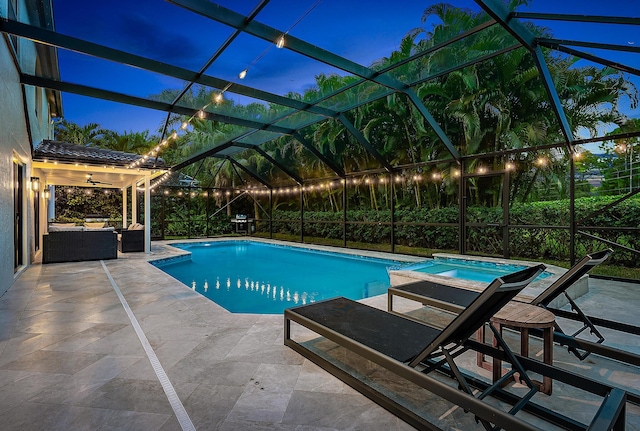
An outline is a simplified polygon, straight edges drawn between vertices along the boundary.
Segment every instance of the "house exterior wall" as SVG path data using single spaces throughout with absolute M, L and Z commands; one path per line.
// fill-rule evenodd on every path
M 4 293 L 26 267 L 38 254 L 35 249 L 35 235 L 42 235 L 34 230 L 34 201 L 35 193 L 28 187 L 31 177 L 40 177 L 40 191 L 44 190 L 45 182 L 39 172 L 32 170 L 31 163 L 32 147 L 43 140 L 53 138 L 47 98 L 43 89 L 20 85 L 20 70 L 34 74 L 39 64 L 36 46 L 30 41 L 18 39 L 17 57 L 11 38 L 0 34 L 0 102 L 0 170 L 0 295 Z M 14 272 L 14 192 L 15 184 L 13 176 L 15 162 L 24 166 L 22 179 L 24 185 L 22 210 L 23 218 L 19 227 L 23 233 L 22 261 L 26 264 Z M 17 4 L 18 21 L 28 22 L 28 8 L 33 6 L 29 0 L 19 0 Z M 40 193 L 40 212 L 41 230 L 46 224 L 46 202 Z M 0 14 L 4 17 L 8 16 L 9 0 L 0 0 Z

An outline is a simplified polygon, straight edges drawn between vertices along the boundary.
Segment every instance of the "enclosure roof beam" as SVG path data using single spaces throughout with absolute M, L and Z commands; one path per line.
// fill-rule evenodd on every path
M 259 154 L 266 159 L 275 166 L 286 174 L 300 185 L 303 185 L 303 180 L 298 176 L 276 160 L 258 146 L 256 145 L 234 142 L 234 146 L 239 147 L 251 149 L 255 150 Z
M 550 38 L 539 38 L 535 41 L 542 45 L 551 45 L 555 46 L 560 45 L 577 46 L 603 50 L 618 51 L 637 53 L 640 53 L 640 47 L 632 45 L 621 45 L 601 43 L 570 40 L 566 40 Z
M 345 71 L 352 74 L 399 92 L 406 93 L 410 90 L 407 84 L 373 69 L 365 67 L 348 59 L 331 52 L 327 51 L 307 42 L 287 34 L 286 39 L 286 48 L 305 56 Z M 193 12 L 238 29 L 242 28 L 242 30 L 254 36 L 273 43 L 280 37 L 284 37 L 284 32 L 277 29 L 256 21 L 247 22 L 244 16 L 236 12 L 213 3 L 194 0 L 168 0 L 168 1 Z M 445 145 L 451 143 L 427 109 L 417 97 L 416 101 L 423 106 L 418 110 L 439 136 Z M 480 26 L 472 31 L 479 31 L 485 27 Z M 446 146 L 450 152 L 453 147 Z M 356 138 L 361 141 L 360 137 Z
M 228 142 L 218 145 L 210 149 L 204 151 L 193 156 L 186 160 L 171 167 L 171 171 L 176 171 L 181 169 L 191 164 L 208 157 L 217 157 L 217 153 L 233 146 L 233 142 L 229 140 Z M 224 158 L 224 156 L 219 156 L 219 158 Z
M 638 76 L 640 76 L 640 69 L 635 68 L 599 57 L 588 53 L 570 48 L 557 44 L 548 43 L 538 40 L 539 44 L 548 48 L 563 52 L 570 55 L 577 57 L 615 69 L 620 71 Z
M 237 29 L 241 29 L 248 34 L 262 39 L 274 44 L 285 32 L 257 21 L 246 22 L 246 16 L 214 3 L 197 0 L 168 0 L 169 2 L 200 15 Z M 407 86 L 403 83 L 387 76 L 378 76 L 378 72 L 345 58 L 295 37 L 287 33 L 285 47 L 290 50 L 352 74 L 375 82 L 381 85 L 401 91 Z
M 537 65 L 541 78 L 551 102 L 555 114 L 570 151 L 573 153 L 573 148 L 572 144 L 574 140 L 572 131 L 556 89 L 554 82 L 543 54 L 540 46 L 536 46 L 532 54 Z
M 224 156 L 225 159 L 230 161 L 233 165 L 238 167 L 250 176 L 262 184 L 269 189 L 272 189 L 272 187 L 268 182 L 252 171 L 234 159 L 230 156 Z
M 213 63 L 229 46 L 241 33 L 242 27 L 234 31 L 222 44 L 204 64 L 189 83 L 175 99 L 172 104 L 175 105 L 187 92 L 205 72 Z M 262 0 L 251 12 L 246 18 L 246 22 L 249 22 L 254 19 L 261 10 L 268 4 L 270 0 Z
M 617 16 L 606 16 L 566 14 L 547 13 L 527 12 L 513 12 L 509 15 L 514 18 L 534 19 L 545 20 L 554 20 L 574 22 L 587 22 L 594 23 L 615 24 L 640 25 L 640 18 Z
M 228 81 L 208 75 L 198 76 L 198 72 L 193 71 L 123 51 L 73 37 L 61 34 L 34 26 L 10 20 L 0 19 L 0 31 L 15 36 L 29 39 L 35 42 L 60 48 L 136 67 L 156 73 L 218 89 L 224 88 L 228 83 Z M 332 110 L 239 84 L 234 84 L 232 92 L 249 97 L 292 108 L 297 110 L 301 110 L 328 117 L 334 116 L 338 113 Z
M 453 145 L 448 137 L 417 95 L 413 89 L 406 91 L 407 96 L 430 125 L 451 155 L 456 160 L 460 160 L 460 155 L 457 149 Z
M 535 45 L 535 35 L 517 19 L 511 19 L 510 13 L 501 0 L 474 0 L 481 8 L 524 46 L 529 50 L 532 51 Z
M 200 110 L 179 106 L 173 106 L 169 103 L 152 100 L 96 88 L 83 85 L 70 83 L 26 74 L 20 74 L 20 82 L 23 84 L 32 85 L 44 88 L 82 95 L 146 108 L 188 116 L 195 116 Z M 208 112 L 204 112 L 204 117 L 209 120 L 215 121 L 284 134 L 291 134 L 293 129 L 284 128 L 266 123 L 249 120 Z
M 204 75 L 205 72 L 209 67 L 224 51 L 241 33 L 240 28 L 232 33 L 205 63 L 200 69 L 194 77 L 174 99 L 171 106 L 175 106 L 182 98 L 193 86 L 196 83 L 197 79 Z M 262 0 L 247 17 L 247 20 L 252 20 L 266 5 L 271 0 Z M 161 139 L 165 138 L 167 127 L 169 122 L 170 116 L 167 116 L 162 134 Z
M 573 136 L 569 123 L 560 100 L 551 75 L 540 47 L 537 43 L 534 34 L 517 19 L 512 19 L 510 13 L 507 8 L 501 0 L 475 0 L 482 8 L 506 30 L 531 52 L 553 109 L 567 143 L 568 148 L 573 152 L 572 144 Z
M 337 175 L 342 178 L 345 178 L 345 174 L 344 170 L 329 159 L 320 152 L 309 142 L 304 138 L 300 132 L 294 132 L 292 135 L 295 139 L 309 151 L 319 159 Z
M 338 119 L 345 127 L 365 149 L 368 152 L 384 167 L 387 172 L 391 173 L 395 170 L 393 168 L 371 144 L 361 132 L 348 120 L 342 113 L 338 118 Z

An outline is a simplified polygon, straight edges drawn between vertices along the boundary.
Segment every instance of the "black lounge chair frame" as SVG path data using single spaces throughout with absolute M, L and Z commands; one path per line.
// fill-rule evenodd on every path
M 474 414 L 486 429 L 508 429 L 531 430 L 539 429 L 513 415 L 521 409 L 533 412 L 553 423 L 563 426 L 571 425 L 570 429 L 587 429 L 583 425 L 534 404 L 529 400 L 537 390 L 526 374 L 526 370 L 497 333 L 502 350 L 486 346 L 485 354 L 495 354 L 513 365 L 513 371 L 521 374 L 531 389 L 525 396 L 508 398 L 499 387 L 508 376 L 491 385 L 486 384 L 478 398 L 473 396 L 469 382 L 476 384 L 455 365 L 454 358 L 481 343 L 469 343 L 469 337 L 545 268 L 542 264 L 495 280 L 481 295 L 442 331 L 407 317 L 387 312 L 344 298 L 338 298 L 285 310 L 284 343 L 417 428 L 437 430 L 437 426 L 393 400 L 292 338 L 291 322 L 295 322 L 449 401 Z M 589 429 L 624 429 L 625 403 L 625 392 L 540 363 L 543 367 L 533 364 L 535 370 L 559 375 L 559 380 L 572 384 L 577 380 L 581 388 L 591 391 L 596 387 L 605 400 Z M 495 393 L 512 402 L 513 408 L 507 413 L 481 400 Z M 441 382 L 428 375 L 433 370 L 442 371 L 456 379 L 462 391 Z M 600 421 L 608 425 L 602 428 L 592 427 Z M 537 362 L 522 358 L 528 362 Z
M 593 268 L 606 260 L 612 252 L 611 248 L 598 252 L 587 255 L 566 272 L 529 303 L 546 308 L 557 316 L 573 320 L 582 323 L 582 328 L 572 334 L 566 334 L 556 322 L 554 333 L 554 341 L 564 346 L 580 360 L 584 360 L 590 353 L 594 353 L 640 367 L 640 355 L 603 345 L 604 337 L 595 325 L 640 336 L 640 327 L 635 326 L 587 315 L 567 293 L 567 289 Z M 458 314 L 478 296 L 479 292 L 428 281 L 419 281 L 414 283 L 391 287 L 388 291 L 388 310 L 393 312 L 393 297 L 398 296 L 419 302 L 427 306 L 438 308 Z M 565 295 L 573 311 L 561 310 L 548 305 L 560 295 Z M 587 329 L 598 339 L 594 341 L 577 338 L 577 335 Z M 533 329 L 529 332 L 534 335 L 540 335 L 540 331 Z

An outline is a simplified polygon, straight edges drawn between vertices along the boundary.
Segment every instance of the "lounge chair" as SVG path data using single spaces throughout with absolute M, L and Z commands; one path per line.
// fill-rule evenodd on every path
M 384 394 L 368 385 L 292 338 L 291 322 L 295 322 L 418 385 L 448 400 L 473 413 L 488 431 L 498 427 L 507 429 L 532 430 L 537 428 L 513 416 L 517 412 L 526 407 L 537 389 L 527 375 L 526 370 L 497 333 L 502 350 L 498 351 L 512 366 L 513 370 L 495 383 L 485 388 L 478 398 L 474 397 L 467 379 L 453 360 L 467 349 L 468 338 L 487 322 L 498 311 L 544 270 L 544 265 L 540 265 L 498 278 L 481 293 L 445 328 L 441 330 L 410 318 L 378 309 L 341 297 L 285 310 L 284 343 L 363 393 L 416 427 L 434 429 L 432 424 Z M 528 393 L 517 400 L 508 413 L 489 405 L 481 400 L 500 388 L 515 371 L 519 373 L 529 388 Z M 616 406 L 618 413 L 612 420 L 624 424 L 624 418 L 618 419 L 619 414 L 624 415 L 625 392 L 616 389 L 610 402 Z M 457 380 L 460 391 L 427 375 L 434 370 L 444 370 Z M 580 377 L 566 372 L 565 381 L 582 381 Z M 596 384 L 600 391 L 608 396 L 613 389 Z
M 564 332 L 556 322 L 554 339 L 567 346 L 572 353 L 581 360 L 585 359 L 594 349 L 599 353 L 607 351 L 593 346 L 603 342 L 605 338 L 594 324 L 597 323 L 603 326 L 640 335 L 640 328 L 586 315 L 567 293 L 567 289 L 593 268 L 606 260 L 613 251 L 609 249 L 587 255 L 567 271 L 529 303 L 543 307 L 551 311 L 558 316 L 581 322 L 583 327 L 569 335 Z M 465 289 L 428 281 L 420 281 L 413 283 L 392 287 L 388 291 L 388 310 L 393 312 L 393 296 L 399 296 L 420 302 L 428 306 L 440 308 L 451 312 L 458 313 L 474 301 L 480 293 Z M 571 312 L 551 307 L 551 302 L 559 296 L 564 294 L 567 299 L 573 311 Z M 587 328 L 598 340 L 594 342 L 582 341 L 577 342 L 575 337 Z M 637 359 L 633 359 L 631 363 L 635 363 Z

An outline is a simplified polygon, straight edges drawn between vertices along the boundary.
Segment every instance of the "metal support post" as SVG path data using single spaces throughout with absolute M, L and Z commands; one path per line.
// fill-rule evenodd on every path
M 342 199 L 343 207 L 343 221 L 342 225 L 343 237 L 343 245 L 346 249 L 347 245 L 347 190 L 347 180 L 345 177 L 343 180 L 343 195 Z
M 570 151 L 570 176 L 569 181 L 570 185 L 569 189 L 570 195 L 570 206 L 569 210 L 570 232 L 570 265 L 573 266 L 576 261 L 576 257 L 575 253 L 576 249 L 575 238 L 577 230 L 576 227 L 575 200 L 575 166 L 574 153 Z
M 505 259 L 510 259 L 510 233 L 509 229 L 510 219 L 510 204 L 509 200 L 510 196 L 509 190 L 510 184 L 509 172 L 505 167 L 505 171 L 503 177 L 503 191 L 502 195 L 503 215 L 503 255 Z
M 459 183 L 458 194 L 459 216 L 459 254 L 466 254 L 466 190 L 465 184 L 466 178 L 464 172 L 464 161 L 460 161 L 460 170 Z

